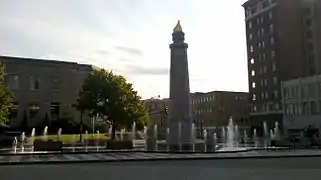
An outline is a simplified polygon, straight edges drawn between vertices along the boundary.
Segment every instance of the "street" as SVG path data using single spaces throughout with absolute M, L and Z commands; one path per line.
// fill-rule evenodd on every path
M 1 180 L 35 179 L 58 180 L 56 179 L 77 180 L 100 179 L 121 179 L 144 180 L 211 180 L 215 179 L 224 180 L 236 179 L 257 180 L 284 180 L 288 179 L 295 180 L 299 180 L 308 178 L 309 180 L 314 179 L 319 180 L 321 176 L 321 156 L 314 158 L 295 158 L 257 159 L 246 159 L 206 160 L 178 161 L 122 162 L 65 164 L 45 165 L 24 165 L 0 166 Z

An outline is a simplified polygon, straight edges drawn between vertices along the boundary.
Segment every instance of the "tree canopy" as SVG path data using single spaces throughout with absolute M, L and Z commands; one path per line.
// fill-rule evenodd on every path
M 79 96 L 77 100 L 77 108 L 83 111 L 88 110 L 91 116 L 98 115 L 106 121 L 112 126 L 112 139 L 116 138 L 115 137 L 115 133 L 116 129 L 123 128 L 129 128 L 135 121 L 138 128 L 143 127 L 147 122 L 147 114 L 145 106 L 141 98 L 133 88 L 132 84 L 127 82 L 125 78 L 120 75 L 116 75 L 111 71 L 101 69 L 99 70 L 94 70 L 87 76 L 81 89 L 79 92 Z
M 12 101 L 13 95 L 9 88 L 5 85 L 4 81 L 5 73 L 5 68 L 3 64 L 1 62 L 0 64 L 0 125 L 4 125 L 8 123 L 8 120 L 9 110 L 12 105 Z

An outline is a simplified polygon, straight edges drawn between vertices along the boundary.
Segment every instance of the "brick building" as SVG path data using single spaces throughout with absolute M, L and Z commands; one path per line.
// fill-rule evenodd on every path
M 38 123 L 45 118 L 48 118 L 53 121 L 58 119 L 61 114 L 64 107 L 70 106 L 75 103 L 76 97 L 85 77 L 90 73 L 93 68 L 91 65 L 79 64 L 72 62 L 68 62 L 48 60 L 27 58 L 3 56 L 0 56 L 0 61 L 6 66 L 6 73 L 5 82 L 9 88 L 13 91 L 14 97 L 14 106 L 10 111 L 10 125 L 14 127 L 19 126 L 22 121 L 22 119 L 27 118 L 28 126 L 33 128 Z
M 199 92 L 191 94 L 191 101 L 192 105 L 193 117 L 195 125 L 199 128 L 206 127 L 210 129 L 214 127 L 225 126 L 228 124 L 228 120 L 231 116 L 233 118 L 234 122 L 240 125 L 246 125 L 249 119 L 248 101 L 249 97 L 248 98 L 248 93 L 240 92 L 218 91 L 211 91 L 213 92 L 199 93 Z
M 205 127 L 209 129 L 213 128 L 216 126 L 227 126 L 229 117 L 233 117 L 234 121 L 235 122 L 240 125 L 247 125 L 249 119 L 248 98 L 248 93 L 240 92 L 216 91 L 201 93 L 199 92 L 195 93 L 191 93 L 191 97 L 192 115 L 193 121 L 197 129 L 201 129 Z M 159 127 L 166 127 L 167 120 L 167 111 L 171 111 L 168 108 L 170 99 L 166 98 L 162 99 L 152 99 L 154 98 L 145 100 L 146 106 L 148 110 L 150 118 L 151 124 L 158 124 Z
M 321 0 L 249 0 L 243 4 L 245 12 L 246 33 L 248 57 L 248 72 L 251 113 L 250 118 L 252 126 L 261 126 L 262 121 L 266 121 L 269 125 L 273 125 L 275 121 L 282 121 L 281 88 L 281 82 L 295 78 L 309 76 L 315 74 L 319 74 L 321 71 L 321 15 Z

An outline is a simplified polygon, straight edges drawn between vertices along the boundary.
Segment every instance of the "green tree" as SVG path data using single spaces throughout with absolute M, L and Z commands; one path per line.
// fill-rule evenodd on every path
M 9 110 L 12 105 L 13 95 L 9 88 L 4 84 L 5 70 L 4 64 L 0 63 L 0 125 L 4 125 L 8 123 L 8 120 Z
M 123 76 L 113 74 L 113 72 L 102 69 L 100 70 L 95 70 L 90 74 L 86 78 L 82 87 L 79 93 L 79 97 L 77 101 L 77 106 L 84 110 L 88 110 L 92 116 L 93 116 L 98 114 L 103 120 L 108 122 L 112 127 L 112 139 L 115 139 L 115 135 L 116 129 L 123 128 L 127 128 L 131 126 L 135 120 L 138 128 L 144 127 L 143 125 L 147 124 L 147 115 L 145 105 L 134 89 L 133 90 L 132 84 L 127 82 Z

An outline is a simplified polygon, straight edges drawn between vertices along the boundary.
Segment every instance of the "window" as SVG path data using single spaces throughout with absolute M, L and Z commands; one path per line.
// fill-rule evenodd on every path
M 316 102 L 312 101 L 310 102 L 311 114 L 312 115 L 313 115 L 317 114 L 318 110 L 317 112 L 317 106 Z
M 252 100 L 255 101 L 256 99 L 256 94 L 253 94 L 252 96 Z
M 258 37 L 260 37 L 261 33 L 260 34 L 260 30 L 257 31 Z
M 260 68 L 260 74 L 262 75 L 263 74 L 263 70 L 261 66 Z
M 252 22 L 250 21 L 249 20 L 248 25 L 249 29 L 253 28 L 252 27 Z
M 265 95 L 262 91 L 261 96 L 262 101 L 265 97 Z
M 257 110 L 257 108 L 254 104 L 253 109 L 253 111 L 256 112 Z
M 261 35 L 264 36 L 264 29 L 262 27 L 261 31 Z
M 274 27 L 273 24 L 270 24 L 269 27 L 270 32 L 272 35 L 274 31 Z
M 8 78 L 9 76 L 9 81 L 8 86 L 12 89 L 19 89 L 19 76 L 17 75 L 9 75 Z
M 273 19 L 273 13 L 270 11 L 268 14 L 270 20 Z
M 267 71 L 267 70 L 266 66 L 263 66 L 263 73 L 266 73 Z
M 272 71 L 276 71 L 276 66 L 275 62 L 272 62 Z
M 268 99 L 268 92 L 265 92 L 265 98 Z
M 268 84 L 268 80 L 266 79 L 264 79 L 264 85 L 267 86 Z
M 262 58 L 263 61 L 267 60 L 266 59 L 266 55 L 267 54 L 263 53 Z
M 274 38 L 272 36 L 270 39 L 270 43 L 272 46 L 275 42 Z
M 250 47 L 250 52 L 253 52 L 254 51 L 253 46 L 252 44 Z
M 257 25 L 261 24 L 260 23 L 260 20 L 258 16 L 257 21 Z
M 256 83 L 254 82 L 252 82 L 252 88 L 255 88 L 256 87 Z
M 264 86 L 264 82 L 262 78 L 261 81 L 261 86 Z
M 262 56 L 263 55 L 259 54 L 259 61 L 262 61 Z
M 308 39 L 312 38 L 313 34 L 312 36 L 312 31 L 311 30 L 307 30 L 306 34 L 307 38 L 310 38 Z
M 34 78 L 36 77 L 30 77 L 29 80 L 29 86 L 30 90 L 38 90 L 40 88 L 40 84 L 38 83 L 40 83 L 40 79 L 38 77 Z
M 252 37 L 253 39 L 251 32 L 249 35 L 249 39 L 252 40 Z
M 274 58 L 275 56 L 275 51 L 273 49 L 271 52 L 271 57 Z
M 279 104 L 280 103 L 275 103 L 275 110 L 279 110 L 280 109 Z
M 307 19 L 306 22 L 306 24 L 309 28 L 312 24 L 312 20 L 311 19 Z
M 252 77 L 253 76 L 255 76 L 255 71 L 253 69 L 251 72 Z
M 252 64 L 256 63 L 255 62 L 254 58 L 251 58 L 250 63 Z
M 265 43 L 266 42 L 262 41 L 262 48 L 265 48 Z
M 52 84 L 52 90 L 60 90 L 61 83 L 60 78 L 56 78 L 58 77 L 54 78 L 53 77 Z
M 304 85 L 303 88 L 303 98 L 305 98 L 305 99 L 309 97 L 309 86 L 308 85 Z
M 16 119 L 18 116 L 18 102 L 13 102 L 11 107 L 9 109 L 9 117 L 8 115 L 9 120 Z
M 261 24 L 263 24 L 264 23 L 264 19 L 263 14 L 260 18 Z
M 51 102 L 50 107 L 50 115 L 52 120 L 57 120 L 59 119 L 60 107 L 60 103 L 56 102 Z
M 261 48 L 261 42 L 258 42 L 258 47 Z
M 274 90 L 273 95 L 274 93 L 274 98 L 277 99 L 278 97 L 278 90 Z
M 278 81 L 277 82 L 277 77 L 273 77 L 273 84 L 276 85 L 277 85 Z
M 36 116 L 39 112 L 40 109 L 39 104 L 40 103 L 35 102 L 31 102 L 29 106 L 29 112 L 30 118 L 32 118 L 36 117 Z

